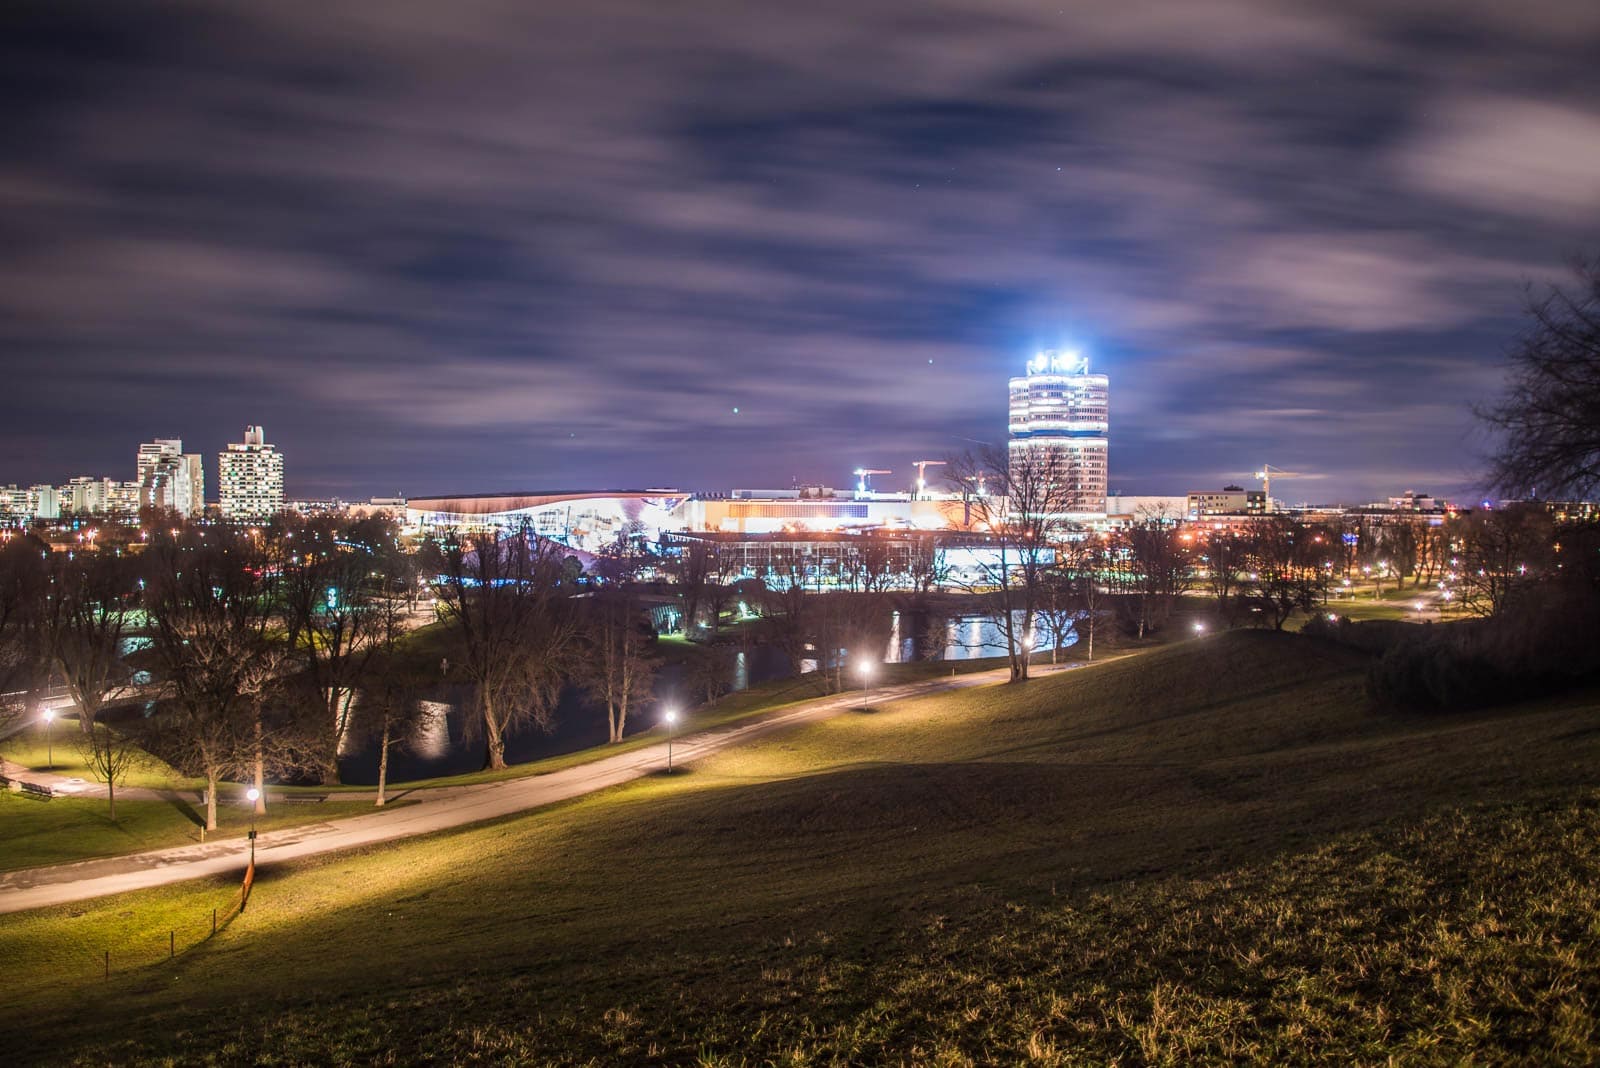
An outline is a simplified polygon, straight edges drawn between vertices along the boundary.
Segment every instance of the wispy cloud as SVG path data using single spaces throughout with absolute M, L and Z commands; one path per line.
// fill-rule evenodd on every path
M 830 480 L 861 462 L 895 468 L 1003 433 L 1004 380 L 1038 344 L 1080 343 L 1113 378 L 1113 481 L 1128 489 L 1182 492 L 1288 456 L 1331 495 L 1372 495 L 1396 471 L 1460 481 L 1467 404 L 1494 385 L 1503 340 L 1514 327 L 1520 283 L 1595 236 L 1600 24 L 1588 3 L 1287 3 L 1265 0 L 1068 4 L 1026 0 L 665 6 L 617 0 L 568 7 L 499 2 L 324 5 L 289 0 L 270 5 L 141 4 L 0 14 L 0 60 L 12 114 L 0 152 L 0 350 L 20 388 L 0 437 L 20 481 L 122 469 L 137 439 L 171 433 L 211 451 L 246 422 L 264 422 L 287 451 L 293 492 Z

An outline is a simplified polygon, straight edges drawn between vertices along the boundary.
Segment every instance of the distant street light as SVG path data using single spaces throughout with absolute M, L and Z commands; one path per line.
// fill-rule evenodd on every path
M 47 752 L 48 770 L 53 771 L 53 722 L 56 712 L 52 709 L 46 709 L 43 714 L 47 729 Z
M 862 658 L 858 665 L 857 671 L 863 680 L 864 694 L 864 708 L 871 708 L 871 687 L 874 671 L 874 666 L 870 660 Z
M 663 722 L 668 726 L 668 750 L 667 773 L 672 773 L 673 767 L 672 747 L 676 724 L 678 717 L 676 710 L 668 709 L 663 716 Z
M 249 837 L 251 850 L 250 855 L 250 866 L 253 870 L 255 863 L 255 850 L 257 833 L 256 828 L 256 820 L 255 803 L 260 797 L 260 791 L 252 786 L 245 794 L 251 805 L 252 822 Z
M 1197 635 L 1205 633 L 1205 624 L 1199 620 L 1193 623 L 1193 629 Z

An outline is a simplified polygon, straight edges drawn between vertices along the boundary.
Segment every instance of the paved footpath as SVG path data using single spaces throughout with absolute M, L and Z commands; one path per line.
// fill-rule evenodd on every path
M 349 818 L 261 833 L 257 841 L 257 865 L 261 866 L 439 831 L 526 811 L 614 786 L 662 770 L 666 760 L 666 741 L 546 774 L 477 785 L 414 790 L 408 795 L 415 803 Z M 247 839 L 220 841 L 0 874 L 0 913 L 16 912 L 241 870 L 250 851 Z M 685 763 L 789 728 L 833 717 L 863 704 L 863 693 L 857 689 L 754 719 L 676 737 L 672 743 L 674 763 Z M 1002 669 L 876 688 L 870 694 L 872 704 L 1002 681 L 1007 673 Z M 405 793 L 404 787 L 393 790 L 394 798 Z M 1052 670 L 1035 666 L 1036 675 Z

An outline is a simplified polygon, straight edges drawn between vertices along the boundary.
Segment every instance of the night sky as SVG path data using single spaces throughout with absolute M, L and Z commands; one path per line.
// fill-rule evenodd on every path
M 131 478 L 138 441 L 171 436 L 210 456 L 254 422 L 284 451 L 290 496 L 458 493 L 546 487 L 783 487 L 797 479 L 846 486 L 856 465 L 895 469 L 884 489 L 910 478 L 910 462 L 1005 438 L 1006 380 L 1037 347 L 1081 347 L 1111 380 L 1113 490 L 1172 494 L 1244 479 L 1263 462 L 1321 476 L 1275 487 L 1285 499 L 1360 500 L 1409 488 L 1471 494 L 1482 449 L 1468 406 L 1495 393 L 1527 284 L 1559 277 L 1570 254 L 1600 250 L 1600 10 L 1595 0 L 1350 2 L 922 0 L 904 3 L 312 2 L 151 4 L 7 3 L 0 15 L 0 355 L 5 375 L 0 482 L 63 481 L 79 473 Z

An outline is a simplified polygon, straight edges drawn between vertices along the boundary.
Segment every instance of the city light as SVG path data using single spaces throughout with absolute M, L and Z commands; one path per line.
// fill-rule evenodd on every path
M 856 672 L 863 679 L 864 707 L 871 708 L 871 686 L 875 671 L 875 664 L 868 658 L 863 656 L 857 660 Z

